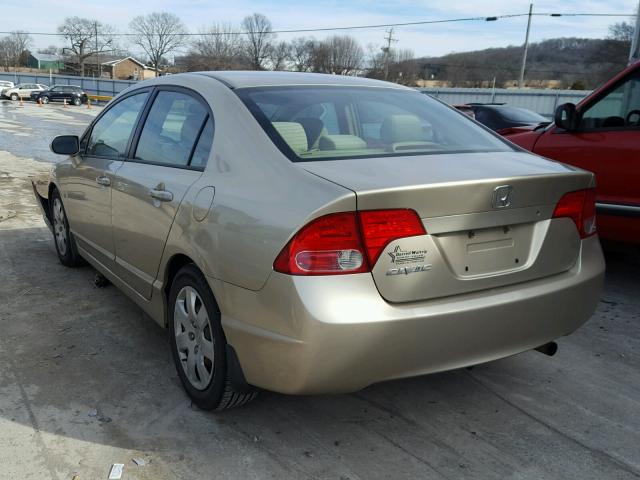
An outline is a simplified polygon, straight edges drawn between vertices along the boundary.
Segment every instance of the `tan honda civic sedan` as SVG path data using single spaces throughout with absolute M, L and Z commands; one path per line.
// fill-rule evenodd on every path
M 88 261 L 168 331 L 178 373 L 192 401 L 204 409 L 225 409 L 250 401 L 258 387 L 284 393 L 307 394 L 355 391 L 375 382 L 448 370 L 485 362 L 536 348 L 551 354 L 554 340 L 575 330 L 592 315 L 602 288 L 604 263 L 596 232 L 593 175 L 522 151 L 455 110 L 410 88 L 362 78 L 278 72 L 207 72 L 175 75 L 142 82 L 121 93 L 100 113 L 81 137 L 63 136 L 52 140 L 52 151 L 69 156 L 54 167 L 48 184 L 35 189 L 53 233 L 60 262 L 69 267 Z

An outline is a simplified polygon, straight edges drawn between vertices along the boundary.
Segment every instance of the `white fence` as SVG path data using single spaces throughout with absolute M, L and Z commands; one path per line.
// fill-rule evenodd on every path
M 568 102 L 577 103 L 591 92 L 590 91 L 572 90 L 517 89 L 463 88 L 420 88 L 421 92 L 431 95 L 449 104 L 454 105 L 476 102 L 483 103 L 503 103 L 532 110 L 544 116 L 552 117 L 557 106 Z

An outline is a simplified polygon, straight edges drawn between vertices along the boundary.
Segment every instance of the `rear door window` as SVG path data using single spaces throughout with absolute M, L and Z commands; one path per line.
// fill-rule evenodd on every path
M 207 110 L 200 101 L 185 93 L 172 91 L 160 91 L 156 97 L 147 117 L 139 139 L 134 159 L 150 163 L 172 166 L 187 166 L 197 139 L 208 116 Z

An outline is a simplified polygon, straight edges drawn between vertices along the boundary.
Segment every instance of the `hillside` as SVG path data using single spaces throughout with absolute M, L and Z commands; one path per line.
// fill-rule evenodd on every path
M 560 88 L 590 89 L 600 84 L 625 67 L 629 52 L 629 43 L 623 41 L 603 39 L 559 38 L 530 44 L 528 52 L 525 79 L 532 84 L 542 84 L 546 81 L 554 80 L 560 82 L 554 86 Z M 485 86 L 492 81 L 495 75 L 497 86 L 513 86 L 513 82 L 518 78 L 522 53 L 522 46 L 510 46 L 503 48 L 492 48 L 483 50 L 450 54 L 439 57 L 417 59 L 423 78 L 449 82 L 454 86 Z

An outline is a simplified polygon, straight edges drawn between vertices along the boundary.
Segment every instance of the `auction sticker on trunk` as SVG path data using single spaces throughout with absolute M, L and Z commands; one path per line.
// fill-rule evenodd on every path
M 427 254 L 427 249 L 411 250 L 404 250 L 398 245 L 391 251 L 387 251 L 387 253 L 391 258 L 391 262 L 397 266 L 386 271 L 386 276 L 401 275 L 409 275 L 407 274 L 422 272 L 431 270 L 432 265 L 423 263 Z
M 426 259 L 427 250 L 403 250 L 398 244 L 392 251 L 387 253 L 391 258 L 392 263 L 399 265 L 422 262 Z

